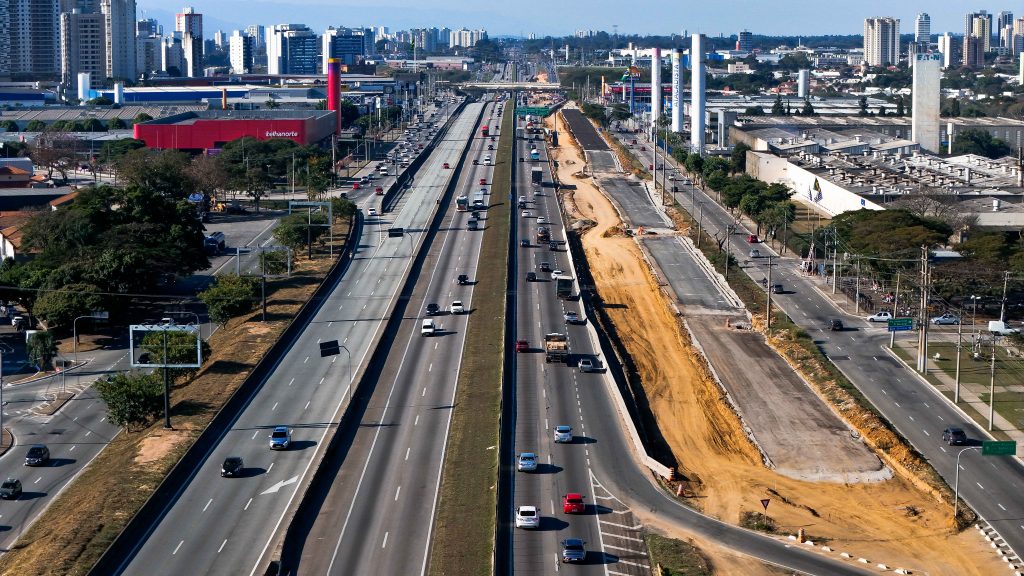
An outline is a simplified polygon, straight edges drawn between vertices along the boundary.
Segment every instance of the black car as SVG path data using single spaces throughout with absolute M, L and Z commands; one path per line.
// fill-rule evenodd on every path
M 30 447 L 26 455 L 25 466 L 41 466 L 47 464 L 50 460 L 50 452 L 47 446 L 41 444 L 37 444 Z
M 0 486 L 0 498 L 11 500 L 17 499 L 21 496 L 23 491 L 21 481 L 13 478 L 7 478 Z
M 955 427 L 949 427 L 944 429 L 942 435 L 942 441 L 946 442 L 949 445 L 961 445 L 966 443 L 967 437 L 965 433 L 961 428 Z
M 244 467 L 243 458 L 236 456 L 229 456 L 224 461 L 222 465 L 221 474 L 222 477 L 238 477 L 242 472 Z
M 520 242 L 520 246 L 523 247 L 528 247 L 531 245 L 530 244 L 529 240 L 525 239 L 522 239 Z
M 830 331 L 840 331 L 844 330 L 844 326 L 842 321 L 838 319 L 831 319 L 827 321 L 827 326 Z
M 426 307 L 426 314 L 429 316 L 438 315 L 440 312 L 440 306 L 435 303 L 429 303 Z
M 526 281 L 529 282 L 534 282 L 538 279 L 535 272 L 527 272 L 526 277 Z

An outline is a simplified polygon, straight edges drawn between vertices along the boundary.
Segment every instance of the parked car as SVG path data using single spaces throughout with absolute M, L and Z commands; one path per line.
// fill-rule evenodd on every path
M 536 529 L 539 525 L 539 516 L 538 509 L 534 506 L 524 505 L 517 508 L 516 513 L 515 524 L 516 528 L 531 529 Z
M 30 447 L 26 455 L 25 464 L 27 466 L 41 466 L 50 462 L 50 452 L 47 446 L 42 444 L 37 444 Z
M 831 319 L 826 322 L 827 330 L 834 331 L 840 331 L 844 330 L 843 322 L 839 319 Z
M 524 340 L 520 339 L 522 340 L 517 340 L 516 345 L 516 353 L 524 353 L 530 351 L 530 345 L 528 340 Z
M 269 438 L 269 447 L 273 450 L 282 449 L 280 450 L 285 450 L 290 446 L 292 431 L 285 426 L 279 426 L 274 428 Z
M 537 456 L 533 453 L 524 452 L 519 455 L 517 463 L 517 470 L 520 471 L 527 472 L 536 471 L 537 467 Z
M 865 319 L 870 322 L 887 322 L 889 320 L 894 318 L 891 312 L 887 311 L 881 311 L 874 314 L 867 316 Z
M 956 325 L 960 324 L 960 318 L 954 314 L 948 313 L 943 314 L 943 315 L 929 319 L 933 325 Z
M 578 493 L 568 493 L 563 496 L 563 512 L 567 514 L 582 514 L 585 510 L 585 506 L 582 495 Z
M 0 498 L 10 500 L 18 499 L 22 494 L 23 490 L 20 480 L 12 478 L 7 478 L 0 486 Z
M 585 542 L 577 538 L 569 538 L 562 541 L 562 548 L 561 559 L 562 563 L 581 562 L 585 561 L 586 557 Z
M 244 467 L 243 459 L 238 456 L 229 456 L 224 460 L 220 473 L 222 477 L 236 477 L 240 475 Z
M 942 437 L 942 441 L 946 442 L 949 445 L 961 445 L 967 443 L 967 437 L 964 431 L 958 427 L 948 427 L 943 430 Z
M 573 436 L 572 427 L 567 425 L 559 425 L 554 428 L 554 443 L 571 443 L 573 440 Z

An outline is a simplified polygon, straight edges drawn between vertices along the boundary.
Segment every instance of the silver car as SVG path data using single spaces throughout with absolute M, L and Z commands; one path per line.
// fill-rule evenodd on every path
M 573 440 L 573 434 L 572 427 L 567 425 L 560 425 L 555 427 L 554 432 L 554 443 L 571 443 Z
M 562 541 L 562 547 L 561 560 L 563 563 L 572 562 L 583 562 L 586 558 L 585 542 L 577 538 L 569 538 Z
M 518 459 L 517 467 L 518 471 L 529 472 L 537 470 L 537 458 L 535 454 L 531 453 L 521 453 Z
M 289 447 L 291 439 L 291 430 L 284 426 L 279 426 L 274 428 L 269 438 L 269 447 L 273 450 L 285 450 Z

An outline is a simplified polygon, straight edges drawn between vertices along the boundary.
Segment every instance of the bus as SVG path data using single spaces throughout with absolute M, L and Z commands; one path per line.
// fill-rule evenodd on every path
M 483 192 L 476 192 L 474 196 L 473 205 L 474 208 L 485 208 L 486 206 Z
M 468 211 L 468 198 L 466 195 L 462 195 L 456 198 L 456 210 L 459 212 L 464 212 Z

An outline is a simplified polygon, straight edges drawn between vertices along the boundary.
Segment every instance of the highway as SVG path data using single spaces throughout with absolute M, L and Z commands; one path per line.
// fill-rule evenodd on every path
M 861 317 L 845 316 L 820 290 L 825 289 L 816 281 L 801 275 L 798 258 L 790 256 L 773 261 L 772 282 L 784 284 L 787 293 L 773 298 L 773 302 L 813 336 L 820 348 L 913 447 L 925 456 L 952 488 L 955 480 L 957 454 L 964 448 L 946 445 L 941 440 L 942 430 L 948 426 L 960 426 L 975 443 L 988 438 L 985 432 L 931 386 L 888 354 L 888 335 L 882 327 L 870 324 Z M 996 529 L 1011 548 L 1019 554 L 1024 550 L 1024 500 L 1020 498 L 1024 483 L 1024 466 L 1015 458 L 982 456 L 979 450 L 968 450 L 960 459 L 959 496 Z M 700 212 L 705 229 L 713 235 L 736 223 L 735 219 L 700 188 L 691 189 L 696 204 L 690 205 L 691 186 L 680 186 L 679 201 L 685 210 Z M 732 253 L 738 256 L 742 269 L 754 280 L 760 282 L 767 274 L 767 258 L 747 258 L 751 245 L 746 242 L 747 230 L 741 227 L 729 237 Z M 834 333 L 825 328 L 829 318 L 842 318 L 848 329 Z M 653 152 L 649 144 L 646 151 L 633 148 L 644 164 L 653 163 Z M 777 255 L 767 244 L 758 244 L 762 256 Z
M 381 329 L 407 274 L 437 199 L 447 185 L 453 171 L 441 168 L 444 162 L 454 163 L 460 157 L 482 105 L 473 103 L 458 117 L 423 167 L 423 176 L 404 194 L 393 212 L 365 222 L 357 252 L 345 274 L 318 308 L 307 329 L 300 334 L 243 411 L 206 458 L 187 485 L 181 487 L 174 502 L 147 535 L 143 544 L 120 566 L 119 572 L 130 574 L 166 574 L 253 574 L 266 556 L 270 543 L 282 526 L 288 510 L 309 473 L 319 444 L 332 432 L 355 375 L 359 372 Z M 293 432 L 290 448 L 272 453 L 267 444 L 271 428 L 286 424 Z M 246 465 L 241 478 L 220 478 L 220 466 L 227 456 L 242 456 Z M 347 354 L 321 359 L 318 353 L 318 342 L 336 339 L 345 347 Z M 387 237 L 386 228 L 404 227 L 403 237 Z
M 340 461 L 339 468 L 327 487 L 316 487 L 319 511 L 311 526 L 304 526 L 300 555 L 289 552 L 285 564 L 292 573 L 329 574 L 420 574 L 427 567 L 434 516 L 468 319 L 474 312 L 473 284 L 459 285 L 457 279 L 461 273 L 474 280 L 483 232 L 467 229 L 470 212 L 457 212 L 455 202 L 441 203 L 447 214 L 432 242 L 396 337 L 387 344 L 387 360 L 363 403 L 360 419 L 350 421 L 342 432 L 347 440 L 331 458 Z M 493 167 L 482 162 L 485 155 L 497 153 L 486 148 L 498 143 L 477 136 L 472 139 L 453 197 L 464 194 L 469 198 L 482 189 L 491 190 Z M 442 311 L 433 317 L 441 332 L 428 338 L 420 335 L 426 304 L 436 303 Z M 501 124 L 493 103 L 487 103 L 481 123 L 472 130 L 478 135 L 480 126 Z M 462 301 L 466 314 L 451 313 L 454 300 Z

